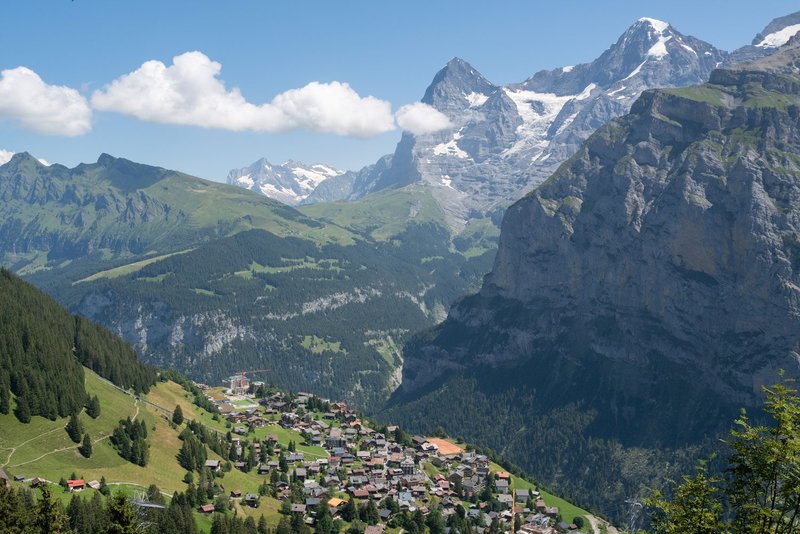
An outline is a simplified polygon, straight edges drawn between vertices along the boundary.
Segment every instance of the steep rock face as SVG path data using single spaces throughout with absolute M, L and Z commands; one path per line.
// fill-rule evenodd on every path
M 573 329 L 599 334 L 612 329 L 618 337 L 584 347 L 609 359 L 645 363 L 655 354 L 705 371 L 706 386 L 734 402 L 752 401 L 762 382 L 779 368 L 796 369 L 800 338 L 797 333 L 800 290 L 798 243 L 800 235 L 800 133 L 797 104 L 800 85 L 791 70 L 781 73 L 762 70 L 776 61 L 785 67 L 789 52 L 740 69 L 715 71 L 711 84 L 694 88 L 645 92 L 629 115 L 601 130 L 545 184 L 507 210 L 494 269 L 485 280 L 479 299 L 512 302 L 539 316 L 535 325 L 519 324 L 527 333 L 522 343 L 499 344 L 488 354 L 466 352 L 446 359 L 456 366 L 512 360 L 536 350 L 534 340 L 550 342 Z M 469 303 L 453 309 L 450 319 L 470 329 L 491 327 L 495 309 L 471 309 Z M 407 390 L 415 388 L 419 380 L 433 380 L 437 373 L 415 373 L 409 357 Z M 570 343 L 563 350 L 574 354 L 579 347 Z M 602 317 L 602 328 L 593 325 Z
M 463 380 L 472 381 L 470 398 L 486 398 L 463 413 L 465 424 L 449 430 L 491 442 L 549 483 L 564 484 L 577 494 L 588 489 L 576 481 L 585 469 L 594 469 L 635 492 L 634 478 L 619 463 L 598 467 L 584 453 L 602 440 L 612 440 L 600 451 L 686 449 L 727 427 L 738 407 L 756 405 L 761 386 L 775 381 L 781 368 L 792 376 L 800 376 L 800 157 L 800 47 L 790 45 L 768 58 L 737 68 L 715 71 L 705 86 L 644 92 L 628 115 L 599 130 L 550 179 L 506 211 L 496 262 L 481 291 L 454 306 L 444 324 L 406 346 L 403 382 L 392 413 L 402 421 L 404 413 L 432 404 L 445 412 Z M 565 436 L 549 451 L 542 428 L 562 410 L 574 410 L 577 435 Z M 510 435 L 494 420 L 521 424 L 518 435 Z M 470 435 L 489 410 L 494 414 L 480 435 Z M 443 424 L 434 415 L 430 424 Z

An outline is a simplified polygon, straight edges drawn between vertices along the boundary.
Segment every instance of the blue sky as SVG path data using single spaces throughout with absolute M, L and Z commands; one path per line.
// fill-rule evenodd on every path
M 156 60 L 170 67 L 174 57 L 195 50 L 222 66 L 218 76 L 228 92 L 236 87 L 247 102 L 257 105 L 269 102 L 277 95 L 319 81 L 328 91 L 323 95 L 311 94 L 311 99 L 343 96 L 357 98 L 353 108 L 393 121 L 385 112 L 419 100 L 436 71 L 453 56 L 463 57 L 495 84 L 521 81 L 538 70 L 585 62 L 596 57 L 639 17 L 647 16 L 668 21 L 682 33 L 693 35 L 728 51 L 748 43 L 772 19 L 799 9 L 796 1 L 676 0 L 655 2 L 626 0 L 599 1 L 525 1 L 397 2 L 359 1 L 321 2 L 277 1 L 177 1 L 33 0 L 5 5 L 7 21 L 0 36 L 0 71 L 23 66 L 37 74 L 47 84 L 76 90 L 55 96 L 91 100 L 91 95 L 122 75 L 135 71 L 147 61 Z M 252 125 L 270 122 L 273 110 L 262 110 L 264 118 L 250 121 L 248 108 L 240 110 L 244 131 L 231 131 L 230 126 L 198 127 L 195 116 L 173 119 L 158 111 L 143 112 L 132 103 L 139 94 L 123 87 L 117 93 L 106 95 L 104 109 L 128 109 L 128 115 L 96 108 L 65 136 L 15 119 L 0 111 L 0 149 L 30 152 L 49 161 L 70 165 L 93 160 L 102 152 L 222 181 L 230 168 L 247 165 L 263 155 L 275 163 L 288 159 L 326 163 L 354 170 L 393 150 L 401 132 L 377 121 L 320 128 L 345 130 L 335 133 L 308 132 L 308 117 L 285 119 L 285 132 L 252 131 Z M 325 85 L 335 81 L 347 83 L 351 89 L 336 87 Z M 161 124 L 153 121 L 188 122 L 190 124 Z M 383 103 L 360 100 L 370 95 Z M 148 119 L 135 118 L 135 114 L 150 114 Z

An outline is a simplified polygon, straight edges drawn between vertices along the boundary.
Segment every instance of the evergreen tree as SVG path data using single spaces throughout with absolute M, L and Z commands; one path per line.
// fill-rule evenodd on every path
M 28 490 L 16 489 L 0 484 L 0 526 L 7 531 L 14 533 L 20 533 L 29 528 L 32 505 L 26 501 L 33 498 Z M 27 497 L 22 494 L 27 491 Z
M 260 534 L 268 534 L 268 529 L 267 522 L 264 516 L 262 515 L 261 515 L 258 522 L 257 529 L 257 533 Z M 316 531 L 319 532 L 319 530 Z
M 100 403 L 99 399 L 97 395 L 91 397 L 86 406 L 86 412 L 91 418 L 95 419 L 100 416 L 101 410 Z
M 180 405 L 176 405 L 172 415 L 172 421 L 174 424 L 179 426 L 183 423 L 184 419 L 183 413 L 182 409 Z
M 292 528 L 291 523 L 288 516 L 283 516 L 280 520 L 276 530 L 276 534 L 292 534 Z
M 42 487 L 42 495 L 34 510 L 33 525 L 37 532 L 44 534 L 54 534 L 65 533 L 69 531 L 69 523 L 68 518 L 62 509 L 60 502 L 53 499 L 49 489 L 46 485 Z
M 0 414 L 8 414 L 10 410 L 10 401 L 9 386 L 6 377 L 0 373 Z
M 91 439 L 88 433 L 84 433 L 83 440 L 81 445 L 78 449 L 81 455 L 86 458 L 90 458 L 92 454 L 92 444 Z
M 72 441 L 80 444 L 83 432 L 83 427 L 78 417 L 77 413 L 72 413 L 70 418 L 65 428 L 67 433 Z
M 20 422 L 25 423 L 29 423 L 31 419 L 31 410 L 29 405 L 28 396 L 22 397 L 17 396 L 16 401 L 15 415 Z
M 136 515 L 134 510 L 124 493 L 120 491 L 113 494 L 108 501 L 106 509 L 109 523 L 106 532 L 109 534 L 134 534 L 138 531 L 136 523 Z
M 351 495 L 349 499 L 345 504 L 342 509 L 341 514 L 343 520 L 347 522 L 351 522 L 356 518 L 358 511 L 354 498 Z

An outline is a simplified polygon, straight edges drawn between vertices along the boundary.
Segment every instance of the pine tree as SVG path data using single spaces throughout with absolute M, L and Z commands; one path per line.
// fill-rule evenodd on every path
M 67 433 L 72 441 L 80 444 L 83 432 L 83 428 L 81 422 L 79 421 L 77 413 L 73 413 L 70 417 L 69 421 L 65 428 Z
M 53 499 L 49 489 L 46 485 L 42 487 L 42 495 L 34 510 L 33 524 L 38 531 L 42 533 L 53 534 L 65 533 L 69 531 L 69 525 L 68 518 L 64 513 L 59 501 Z
M 10 410 L 10 400 L 9 385 L 5 379 L 0 380 L 0 414 L 8 414 Z
M 86 412 L 91 418 L 95 419 L 100 416 L 101 411 L 99 398 L 95 395 L 95 396 L 91 397 L 86 406 Z
M 172 421 L 174 424 L 179 426 L 183 423 L 184 419 L 183 413 L 182 409 L 180 405 L 176 405 L 172 415 Z
M 262 515 L 261 515 L 258 522 L 257 529 L 258 534 L 268 534 L 268 529 L 267 522 L 264 516 Z
M 20 422 L 25 423 L 29 423 L 31 420 L 31 411 L 27 397 L 16 397 L 16 404 L 15 415 Z
M 134 534 L 138 531 L 136 523 L 136 516 L 133 507 L 123 492 L 116 492 L 111 497 L 108 502 L 106 510 L 109 522 L 106 532 L 109 534 Z
M 88 433 L 84 433 L 83 440 L 81 445 L 78 449 L 81 455 L 86 458 L 90 458 L 92 454 L 92 444 L 91 439 Z

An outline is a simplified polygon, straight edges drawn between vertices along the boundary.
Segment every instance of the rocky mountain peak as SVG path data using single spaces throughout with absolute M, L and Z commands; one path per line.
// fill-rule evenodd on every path
M 343 176 L 345 172 L 334 168 L 328 165 L 318 163 L 310 165 L 290 159 L 279 165 L 273 165 L 265 158 L 261 158 L 247 167 L 230 170 L 227 179 L 227 183 L 258 192 L 281 202 L 292 205 L 300 204 L 324 182 L 332 178 Z
M 434 77 L 421 100 L 448 115 L 457 114 L 470 107 L 474 107 L 483 103 L 491 93 L 498 88 L 483 77 L 477 70 L 464 60 L 456 57 L 450 60 Z
M 13 154 L 9 160 L 5 165 L 12 167 L 18 167 L 25 164 L 42 165 L 40 161 L 29 153 L 25 151 L 19 152 Z

